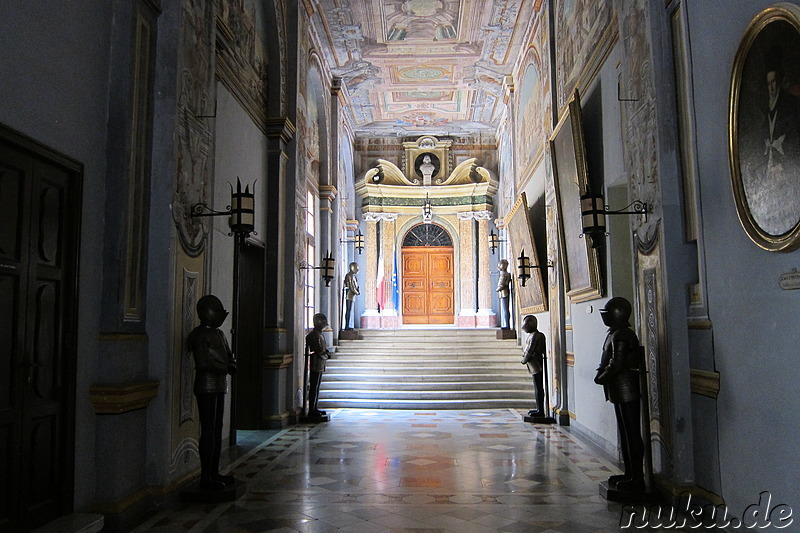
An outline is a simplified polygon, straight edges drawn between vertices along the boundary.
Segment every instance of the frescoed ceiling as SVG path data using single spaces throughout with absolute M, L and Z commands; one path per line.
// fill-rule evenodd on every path
M 358 134 L 373 135 L 401 135 L 412 134 L 453 135 L 496 129 L 503 96 L 503 78 L 511 73 L 532 14 L 541 4 L 541 0 L 340 0 L 319 0 L 315 7 L 314 25 L 324 48 L 322 52 L 334 75 L 341 77 Z

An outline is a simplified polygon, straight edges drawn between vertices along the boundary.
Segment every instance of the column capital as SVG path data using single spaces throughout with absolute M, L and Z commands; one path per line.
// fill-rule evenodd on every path
M 400 216 L 396 213 L 375 213 L 370 212 L 366 213 L 365 212 L 363 217 L 365 221 L 372 222 L 376 222 L 381 220 L 390 221 L 394 221 Z
M 492 217 L 492 213 L 487 210 L 482 211 L 473 211 L 461 212 L 457 213 L 458 220 L 468 220 L 472 219 L 477 220 L 490 220 Z

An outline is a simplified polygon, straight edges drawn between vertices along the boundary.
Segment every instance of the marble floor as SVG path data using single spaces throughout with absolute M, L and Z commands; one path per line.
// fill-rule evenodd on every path
M 607 502 L 598 494 L 598 482 L 620 470 L 567 430 L 556 426 L 524 424 L 521 413 L 514 410 L 450 411 L 429 412 L 345 409 L 333 412 L 329 424 L 299 425 L 270 435 L 231 463 L 226 471 L 247 482 L 247 493 L 235 502 L 211 505 L 181 504 L 154 515 L 137 527 L 134 532 L 235 532 L 472 533 L 486 532 L 571 533 L 620 531 L 623 506 Z

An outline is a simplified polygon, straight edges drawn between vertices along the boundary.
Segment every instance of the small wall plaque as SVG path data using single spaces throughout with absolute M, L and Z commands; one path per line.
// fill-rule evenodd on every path
M 800 289 L 800 273 L 797 268 L 793 268 L 791 272 L 788 272 L 781 275 L 779 279 L 779 284 L 782 290 L 793 290 Z

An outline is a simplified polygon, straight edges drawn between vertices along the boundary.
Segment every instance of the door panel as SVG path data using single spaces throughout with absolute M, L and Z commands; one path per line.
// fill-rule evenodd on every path
M 402 282 L 403 290 L 403 322 L 410 324 L 453 324 L 454 310 L 453 281 L 453 247 L 407 247 L 402 250 L 403 262 Z
M 74 387 L 74 360 L 67 358 L 74 350 L 73 337 L 75 314 L 77 236 L 80 207 L 77 185 L 78 173 L 51 163 L 41 152 L 28 152 L 0 138 L 0 314 L 4 318 L 0 322 L 0 480 L 0 531 L 28 531 L 71 511 L 73 489 L 71 461 L 71 444 L 74 439 L 74 422 L 69 414 Z

